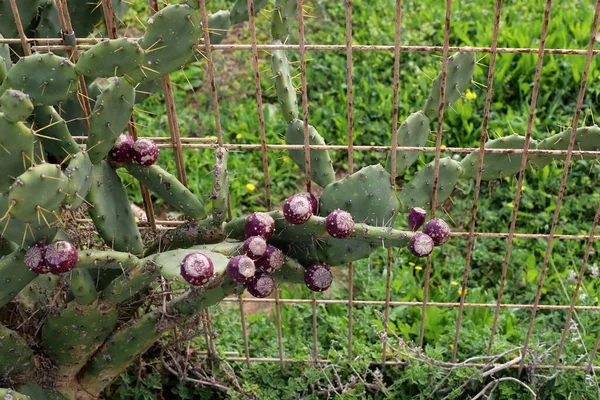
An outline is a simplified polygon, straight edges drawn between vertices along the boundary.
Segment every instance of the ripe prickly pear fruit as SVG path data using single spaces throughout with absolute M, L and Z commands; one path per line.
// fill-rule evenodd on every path
M 307 192 L 302 192 L 297 195 L 302 195 L 308 199 L 311 205 L 313 215 L 317 215 L 318 213 L 318 201 L 316 197 L 311 193 Z
M 214 275 L 214 268 L 212 260 L 206 255 L 200 252 L 194 252 L 196 253 L 191 253 L 185 256 L 181 263 L 181 268 L 180 272 L 185 281 L 195 286 L 203 285 Z
M 262 236 L 265 240 L 269 240 L 273 235 L 275 228 L 275 221 L 269 214 L 261 212 L 255 212 L 247 217 L 245 223 L 244 229 L 247 238 L 253 236 Z
M 226 270 L 229 277 L 234 281 L 240 283 L 245 283 L 256 274 L 256 269 L 254 261 L 247 256 L 243 255 L 239 255 L 230 259 L 227 265 Z
M 132 137 L 126 134 L 121 134 L 117 139 L 113 147 L 110 151 L 110 160 L 114 163 L 118 165 L 123 164 L 132 160 L 133 152 L 134 141 Z
M 427 213 L 423 208 L 415 207 L 410 209 L 408 220 L 409 229 L 414 232 L 418 230 L 422 226 L 425 221 Z
M 351 214 L 347 212 L 340 209 L 336 209 L 329 214 L 326 218 L 326 229 L 329 234 L 333 237 L 338 238 L 347 238 L 353 233 L 354 229 L 354 220 Z
M 307 287 L 311 290 L 317 292 L 321 292 L 327 290 L 331 285 L 333 278 L 329 265 L 319 263 L 315 263 L 306 268 L 304 272 L 304 281 Z
M 425 257 L 431 254 L 433 250 L 434 246 L 434 242 L 431 237 L 424 233 L 416 233 L 410 240 L 408 246 L 409 249 L 412 254 L 417 257 Z
M 448 225 L 443 220 L 435 218 L 429 221 L 424 227 L 423 232 L 431 237 L 433 241 L 435 246 L 439 246 L 447 242 L 450 238 L 450 229 Z
M 248 292 L 253 296 L 259 298 L 265 298 L 272 294 L 275 288 L 275 282 L 273 278 L 269 275 L 265 273 L 257 272 L 253 277 L 248 280 L 247 287 Z
M 287 198 L 283 206 L 283 212 L 285 220 L 292 224 L 297 225 L 303 224 L 308 221 L 313 214 L 313 207 L 309 198 L 302 194 L 296 194 Z
M 45 260 L 49 271 L 55 274 L 59 274 L 67 272 L 73 269 L 76 265 L 78 261 L 78 251 L 76 247 L 68 241 L 63 240 L 59 240 L 47 245 L 45 253 Z
M 40 274 L 45 274 L 49 272 L 49 269 L 46 263 L 45 257 L 47 245 L 43 243 L 36 243 L 28 249 L 25 255 L 25 264 L 32 272 Z
M 157 145 L 151 140 L 146 138 L 142 138 L 137 140 L 134 144 L 132 148 L 132 159 L 137 163 L 144 166 L 149 166 L 155 163 L 159 156 L 159 149 Z
M 267 244 L 264 238 L 260 236 L 251 236 L 244 242 L 243 249 L 246 255 L 250 258 L 255 261 L 262 257 L 265 253 L 267 249 Z
M 271 245 L 267 245 L 265 253 L 262 257 L 255 262 L 256 267 L 262 271 L 269 274 L 274 272 L 278 270 L 282 267 L 285 262 L 285 257 L 282 251 L 275 247 Z

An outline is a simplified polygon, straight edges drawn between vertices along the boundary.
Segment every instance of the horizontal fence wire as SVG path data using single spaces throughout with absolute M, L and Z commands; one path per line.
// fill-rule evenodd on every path
M 222 302 L 239 304 L 245 355 L 241 358 L 237 352 L 224 352 L 226 360 L 246 363 L 257 362 L 301 362 L 328 363 L 332 361 L 320 357 L 318 346 L 317 306 L 331 304 L 348 306 L 348 357 L 352 358 L 353 307 L 370 305 L 384 307 L 384 327 L 387 333 L 390 306 L 416 307 L 422 310 L 418 347 L 422 347 L 428 308 L 435 307 L 458 309 L 452 356 L 452 362 L 444 363 L 449 366 L 492 367 L 502 365 L 459 362 L 457 356 L 464 309 L 494 309 L 495 315 L 489 343 L 488 356 L 491 351 L 501 309 L 531 310 L 527 336 L 523 345 L 524 356 L 518 364 L 510 365 L 510 368 L 524 368 L 599 371 L 600 367 L 593 365 L 600 342 L 600 333 L 585 365 L 565 365 L 559 363 L 566 336 L 575 311 L 600 311 L 600 306 L 576 305 L 578 293 L 594 242 L 600 240 L 600 235 L 596 235 L 600 205 L 589 234 L 556 234 L 557 227 L 571 160 L 587 157 L 600 157 L 600 151 L 583 151 L 575 146 L 574 128 L 567 150 L 548 150 L 530 149 L 527 139 L 523 149 L 490 149 L 484 147 L 488 129 L 495 59 L 498 54 L 538 54 L 537 64 L 525 138 L 530 138 L 533 129 L 537 98 L 545 55 L 571 55 L 586 56 L 572 127 L 578 127 L 592 57 L 600 54 L 594 47 L 600 12 L 600 0 L 597 1 L 587 49 L 568 49 L 546 48 L 545 41 L 551 16 L 552 0 L 546 0 L 540 46 L 533 48 L 498 47 L 498 39 L 502 1 L 496 0 L 491 47 L 450 46 L 452 0 L 445 1 L 444 45 L 440 46 L 401 45 L 402 1 L 396 0 L 395 45 L 357 45 L 352 43 L 352 0 L 345 0 L 346 18 L 346 44 L 323 45 L 306 43 L 303 0 L 297 0 L 298 44 L 262 44 L 257 42 L 253 0 L 248 1 L 251 44 L 211 44 L 208 29 L 204 29 L 203 43 L 195 48 L 206 55 L 201 62 L 206 62 L 217 137 L 180 137 L 173 91 L 169 76 L 162 78 L 171 137 L 151 137 L 162 149 L 173 149 L 179 178 L 187 186 L 184 150 L 221 148 L 240 150 L 261 150 L 267 209 L 272 211 L 269 170 L 269 151 L 286 150 L 305 150 L 306 190 L 311 191 L 309 149 L 348 152 L 349 174 L 354 170 L 354 151 L 390 152 L 394 161 L 397 150 L 434 153 L 436 168 L 443 153 L 479 153 L 479 166 L 475 183 L 475 192 L 468 232 L 452 232 L 451 237 L 468 239 L 460 298 L 458 302 L 436 302 L 428 299 L 431 258 L 426 263 L 423 301 L 395 301 L 390 296 L 390 280 L 393 264 L 392 249 L 387 250 L 387 279 L 385 300 L 361 300 L 354 297 L 353 263 L 349 268 L 349 299 L 318 299 L 314 291 L 310 299 L 281 298 L 278 289 L 275 298 L 226 297 Z M 444 110 L 444 91 L 449 52 L 491 53 L 480 148 L 446 147 L 441 145 Z M 443 54 L 442 79 L 437 127 L 435 147 L 404 147 L 397 144 L 395 132 L 398 124 L 398 89 L 400 81 L 400 60 L 402 52 L 434 52 Z M 367 146 L 354 144 L 352 53 L 356 51 L 394 52 L 394 103 L 391 117 L 392 145 Z M 284 50 L 298 52 L 300 56 L 302 115 L 304 122 L 304 145 L 293 145 L 267 142 L 262 102 L 261 75 L 259 68 L 259 51 Z M 310 51 L 337 51 L 346 53 L 348 145 L 310 145 L 308 130 L 309 116 L 306 54 Z M 260 135 L 260 143 L 228 143 L 222 128 L 212 51 L 247 51 L 252 58 Z M 566 157 L 557 203 L 548 233 L 528 234 L 516 232 L 517 215 L 523 190 L 523 173 L 528 166 L 526 157 L 538 154 Z M 482 167 L 485 154 L 522 154 L 521 172 L 518 178 L 509 232 L 478 232 L 475 223 L 482 181 Z M 547 244 L 534 302 L 530 304 L 502 303 L 502 294 L 514 239 L 545 239 Z M 508 240 L 497 301 L 493 303 L 466 302 L 466 292 L 474 243 L 477 238 L 500 238 Z M 586 250 L 570 304 L 542 304 L 540 298 L 554 240 L 572 240 L 587 241 Z M 554 364 L 527 364 L 525 360 L 534 328 L 536 313 L 540 310 L 566 311 L 567 318 Z M 310 359 L 300 360 L 285 357 L 281 319 L 282 304 L 304 304 L 312 306 L 312 353 Z M 251 357 L 248 339 L 249 332 L 244 311 L 244 303 L 275 304 L 279 357 Z M 83 51 L 106 38 L 78 38 L 76 46 L 65 46 L 61 38 L 27 38 L 14 0 L 10 0 L 20 38 L 1 38 L 0 43 L 22 45 L 25 52 L 67 50 L 77 57 L 77 51 Z M 155 219 L 149 192 L 142 188 L 145 207 L 150 221 L 138 221 L 140 228 L 161 231 L 172 229 L 186 221 Z M 118 37 L 109 0 L 102 0 L 111 39 Z M 70 21 L 65 0 L 58 1 L 63 29 L 70 32 Z M 215 357 L 214 338 L 212 332 L 206 332 L 207 356 Z M 432 218 L 436 213 L 438 177 L 437 167 L 434 173 Z M 404 364 L 386 357 L 387 340 L 384 334 L 382 358 L 382 365 Z M 207 26 L 206 0 L 199 0 L 203 26 Z M 212 331 L 210 314 L 206 311 L 203 315 L 206 331 Z M 396 177 L 395 164 L 392 160 L 392 185 Z M 75 136 L 77 142 L 85 144 L 86 136 Z M 130 127 L 137 138 L 133 116 Z M 83 218 L 76 222 L 90 224 L 92 220 Z M 158 4 L 153 0 L 153 9 L 157 12 Z M 133 42 L 139 37 L 125 37 Z

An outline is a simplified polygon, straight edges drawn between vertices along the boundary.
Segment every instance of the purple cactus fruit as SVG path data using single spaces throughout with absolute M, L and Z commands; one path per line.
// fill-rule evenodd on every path
M 144 166 L 149 166 L 155 163 L 159 156 L 159 149 L 157 145 L 151 140 L 146 138 L 142 138 L 137 140 L 134 144 L 132 148 L 132 158 L 135 162 Z
M 417 257 L 425 257 L 431 254 L 433 250 L 434 246 L 434 242 L 431 237 L 424 233 L 416 233 L 410 240 L 408 246 L 409 249 L 412 254 Z
M 205 284 L 214 274 L 214 268 L 212 260 L 205 254 L 200 252 L 194 252 L 185 256 L 181 263 L 181 267 L 180 272 L 185 281 L 192 285 L 197 286 Z
M 265 253 L 262 257 L 255 262 L 256 267 L 262 271 L 266 273 L 272 273 L 278 270 L 282 267 L 285 262 L 285 257 L 282 251 L 275 247 L 271 245 L 267 245 Z
M 117 139 L 114 145 L 109 154 L 111 161 L 117 164 L 122 164 L 128 162 L 132 160 L 132 150 L 134 145 L 134 141 L 132 137 L 125 134 L 121 134 Z
M 408 220 L 409 229 L 414 232 L 418 230 L 422 226 L 425 221 L 427 213 L 423 208 L 415 207 L 410 209 Z
M 308 221 L 313 214 L 313 207 L 309 198 L 302 194 L 296 194 L 287 198 L 283 206 L 283 212 L 285 220 L 292 224 L 297 225 L 303 224 Z
M 304 281 L 307 287 L 311 290 L 317 292 L 321 292 L 326 290 L 332 285 L 333 277 L 329 265 L 319 263 L 315 263 L 306 268 L 304 272 Z
M 28 249 L 25 255 L 25 264 L 32 272 L 40 274 L 45 274 L 49 272 L 49 269 L 46 263 L 45 257 L 47 245 L 43 243 L 36 243 Z
M 275 228 L 275 221 L 269 214 L 261 212 L 255 212 L 247 217 L 245 223 L 244 229 L 247 238 L 253 236 L 262 236 L 265 240 L 269 240 L 273 235 Z
M 327 231 L 332 237 L 339 238 L 346 238 L 350 236 L 354 230 L 354 222 L 353 218 L 351 214 L 345 211 L 338 209 L 336 209 L 329 214 L 326 218 L 326 227 Z
M 450 229 L 448 225 L 443 220 L 435 218 L 437 219 L 432 219 L 424 226 L 423 232 L 431 237 L 433 241 L 435 246 L 439 246 L 447 242 L 450 238 Z
M 239 255 L 230 259 L 227 265 L 226 270 L 229 277 L 234 281 L 240 283 L 246 283 L 248 279 L 253 277 L 256 273 L 256 269 L 254 261 L 247 256 L 243 255 Z
M 59 240 L 47 245 L 45 255 L 45 260 L 48 267 L 49 271 L 55 274 L 65 273 L 73 269 L 76 265 L 78 261 L 78 252 L 75 246 L 69 242 L 63 240 Z
M 308 199 L 311 205 L 313 215 L 317 215 L 318 213 L 318 201 L 316 197 L 312 194 L 308 192 L 302 192 L 297 195 L 302 195 Z
M 253 277 L 248 280 L 247 285 L 247 289 L 250 294 L 255 297 L 260 298 L 265 298 L 272 294 L 275 289 L 275 282 L 273 278 L 269 275 L 265 273 L 257 272 Z
M 259 236 L 252 236 L 245 240 L 243 245 L 243 249 L 246 255 L 250 258 L 255 261 L 262 257 L 267 249 L 267 243 L 263 237 Z

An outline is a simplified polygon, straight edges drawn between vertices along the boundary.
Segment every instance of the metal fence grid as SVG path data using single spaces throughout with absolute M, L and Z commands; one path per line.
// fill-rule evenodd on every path
M 248 0 L 251 43 L 210 45 L 208 29 L 204 29 L 204 45 L 198 49 L 204 53 L 211 90 L 217 138 L 186 138 L 179 135 L 176 110 L 170 78 L 166 75 L 162 80 L 171 138 L 154 138 L 161 147 L 174 149 L 178 178 L 187 185 L 184 157 L 184 149 L 211 149 L 222 147 L 233 149 L 260 150 L 262 154 L 265 194 L 268 209 L 272 210 L 269 171 L 269 151 L 285 149 L 326 149 L 347 151 L 350 174 L 354 170 L 354 151 L 373 151 L 392 152 L 392 184 L 396 179 L 395 163 L 397 140 L 395 133 L 398 127 L 399 107 L 400 60 L 404 52 L 442 52 L 441 93 L 435 147 L 401 147 L 405 151 L 435 152 L 433 191 L 437 193 L 439 160 L 444 152 L 460 153 L 479 152 L 479 162 L 469 228 L 468 232 L 453 232 L 451 236 L 467 238 L 466 259 L 459 302 L 433 302 L 428 299 L 431 273 L 431 257 L 426 262 L 423 301 L 404 302 L 392 300 L 390 293 L 392 250 L 387 251 L 386 298 L 378 301 L 361 301 L 354 298 L 354 265 L 348 264 L 349 298 L 336 300 L 320 299 L 313 293 L 311 299 L 296 299 L 280 298 L 278 290 L 274 299 L 231 297 L 224 301 L 239 303 L 245 352 L 244 357 L 229 356 L 226 360 L 247 362 L 294 362 L 284 355 L 281 319 L 281 306 L 289 304 L 308 304 L 312 306 L 313 362 L 329 362 L 319 357 L 317 342 L 317 304 L 339 304 L 348 306 L 348 337 L 347 358 L 353 358 L 353 309 L 364 304 L 384 307 L 384 326 L 388 326 L 390 308 L 396 306 L 420 307 L 422 313 L 417 346 L 423 345 L 428 306 L 458 308 L 451 365 L 458 365 L 457 355 L 465 308 L 494 308 L 494 319 L 488 349 L 489 356 L 498 326 L 499 313 L 503 308 L 531 310 L 531 316 L 522 350 L 526 355 L 534 330 L 536 313 L 541 310 L 562 310 L 568 314 L 560 342 L 556 350 L 554 364 L 535 365 L 535 368 L 580 369 L 588 373 L 600 370 L 594 363 L 600 342 L 600 331 L 587 364 L 581 365 L 560 364 L 560 358 L 575 310 L 600 311 L 600 306 L 577 306 L 578 295 L 594 243 L 600 239 L 596 232 L 600 215 L 600 203 L 588 235 L 561 235 L 556 232 L 571 160 L 577 155 L 600 156 L 600 151 L 581 151 L 574 149 L 575 135 L 571 135 L 568 150 L 546 151 L 529 149 L 544 59 L 546 54 L 566 54 L 586 57 L 576 107 L 571 126 L 578 127 L 592 57 L 600 54 L 600 50 L 594 50 L 600 12 L 600 0 L 597 1 L 587 49 L 554 49 L 545 47 L 553 0 L 546 0 L 539 48 L 502 48 L 497 46 L 503 0 L 496 0 L 491 47 L 450 47 L 452 0 L 445 0 L 444 46 L 401 46 L 402 18 L 402 0 L 396 0 L 395 42 L 394 46 L 352 45 L 352 0 L 345 0 L 346 18 L 346 43 L 338 45 L 306 45 L 303 0 L 297 0 L 299 44 L 269 45 L 257 43 L 253 0 Z M 489 68 L 480 148 L 445 148 L 440 145 L 443 133 L 445 87 L 449 51 L 464 51 L 490 54 Z M 524 149 L 484 149 L 488 131 L 496 56 L 502 53 L 538 54 L 527 125 Z M 266 143 L 258 51 L 276 49 L 298 51 L 300 56 L 302 111 L 305 138 L 304 145 L 285 145 Z M 393 113 L 391 122 L 392 146 L 363 146 L 353 144 L 353 53 L 357 51 L 394 52 L 393 87 Z M 346 53 L 348 145 L 308 145 L 308 112 L 306 51 L 342 51 Z M 250 51 L 254 72 L 255 90 L 261 143 L 251 144 L 225 143 L 221 123 L 213 51 Z M 567 154 L 549 234 L 518 234 L 515 230 L 523 186 L 523 178 L 529 154 Z M 523 154 L 509 232 L 476 232 L 475 224 L 481 187 L 482 166 L 485 153 L 510 153 Z M 515 238 L 548 240 L 534 301 L 531 305 L 502 303 L 513 242 Z M 586 242 L 585 252 L 570 304 L 556 305 L 542 305 L 540 300 L 554 240 L 577 240 Z M 506 239 L 507 244 L 496 303 L 470 303 L 465 300 L 474 243 L 480 237 Z M 243 306 L 245 302 L 275 304 L 279 358 L 252 357 L 248 345 L 248 331 Z M 10 0 L 20 39 L 0 39 L 0 43 L 21 44 L 25 52 L 68 50 L 73 60 L 77 60 L 79 50 L 85 50 L 102 38 L 78 38 L 76 46 L 66 46 L 61 38 L 40 39 L 26 37 L 15 0 Z M 139 223 L 142 228 L 157 230 L 171 229 L 182 221 L 156 220 L 148 190 L 141 188 L 148 221 Z M 101 0 L 110 39 L 118 37 L 111 1 Z M 62 29 L 67 34 L 72 32 L 66 0 L 56 0 Z M 209 311 L 205 311 L 203 317 L 208 354 L 215 352 Z M 84 83 L 80 88 L 79 98 L 86 117 L 91 113 Z M 309 153 L 305 151 L 306 175 L 305 183 L 307 191 L 311 190 Z M 384 334 L 382 342 L 382 364 L 397 364 L 386 358 L 387 339 Z M 199 0 L 203 26 L 207 26 L 206 0 Z M 149 0 L 150 7 L 155 13 L 159 8 L 157 0 Z M 524 358 L 510 367 L 521 369 L 526 366 Z M 137 139 L 133 115 L 129 133 Z M 434 194 L 431 217 L 435 217 L 437 200 Z M 474 362 L 461 362 L 462 366 L 485 366 Z

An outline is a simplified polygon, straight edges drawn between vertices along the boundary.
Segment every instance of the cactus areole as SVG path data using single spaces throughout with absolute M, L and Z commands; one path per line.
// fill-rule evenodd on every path
M 21 48 L 0 43 L 0 312 L 30 319 L 10 320 L 15 331 L 0 325 L 0 338 L 9 338 L 12 353 L 0 350 L 0 378 L 17 386 L 0 389 L 5 394 L 24 384 L 39 384 L 49 399 L 56 391 L 67 400 L 97 398 L 122 373 L 164 335 L 193 320 L 200 312 L 231 295 L 271 296 L 280 285 L 305 284 L 310 291 L 323 292 L 333 284 L 332 268 L 368 258 L 379 248 L 408 247 L 400 256 L 436 256 L 436 248 L 450 239 L 450 227 L 440 219 L 432 219 L 418 232 L 433 204 L 443 204 L 460 181 L 477 177 L 479 152 L 460 159 L 449 157 L 440 159 L 437 176 L 434 162 L 420 168 L 413 166 L 420 152 L 403 152 L 402 147 L 423 147 L 438 115 L 442 78 L 435 78 L 430 92 L 394 133 L 399 145 L 395 164 L 366 166 L 340 180 L 335 176 L 341 169 L 323 146 L 329 139 L 319 126 L 305 125 L 299 114 L 294 74 L 285 50 L 272 50 L 270 64 L 286 145 L 297 145 L 286 153 L 301 171 L 307 172 L 306 159 L 310 159 L 310 179 L 322 188 L 319 199 L 307 192 L 298 193 L 265 212 L 265 202 L 253 204 L 249 211 L 231 210 L 240 217 L 228 219 L 230 178 L 228 159 L 241 156 L 219 143 L 214 150 L 214 166 L 191 172 L 212 178 L 212 184 L 190 188 L 173 172 L 158 166 L 159 146 L 149 138 L 134 139 L 123 133 L 135 127 L 131 115 L 149 93 L 162 89 L 161 79 L 186 68 L 189 63 L 206 62 L 196 54 L 205 37 L 198 1 L 164 6 L 138 28 L 144 34 L 134 42 L 125 39 L 103 40 L 81 53 L 77 64 L 38 45 L 38 52 L 10 57 Z M 143 235 L 126 188 L 135 179 L 186 223 L 156 235 Z M 456 53 L 448 59 L 445 105 L 449 109 L 471 83 L 477 54 L 469 51 Z M 573 132 L 576 150 L 597 151 L 600 147 L 600 127 L 588 126 L 528 144 L 532 148 L 563 151 Z M 279 46 L 294 35 L 297 9 L 295 2 L 287 1 L 271 9 L 271 44 Z M 208 16 L 211 44 L 223 40 L 230 26 L 249 19 L 246 1 L 236 1 L 233 7 Z M 484 157 L 482 180 L 501 179 L 519 172 L 522 155 L 493 153 Z M 43 36 L 61 25 L 56 12 L 40 19 L 37 6 L 18 7 L 24 27 Z M 91 15 L 73 10 L 72 21 L 78 37 L 88 37 L 104 19 L 101 8 Z M 522 148 L 526 138 L 513 135 L 488 142 L 485 147 L 500 149 Z M 1 35 L 19 42 L 12 12 L 0 12 Z M 530 157 L 534 167 L 565 159 L 565 155 L 541 154 Z M 406 177 L 413 167 L 414 173 L 399 189 L 392 185 L 391 169 Z M 165 296 L 150 296 L 162 285 L 177 288 Z M 408 218 L 409 230 L 396 229 L 397 217 Z M 35 302 L 37 312 L 12 312 Z M 265 16 L 257 11 L 268 2 L 254 0 L 256 18 Z M 56 282 L 47 296 L 36 288 Z M 433 177 L 438 176 L 437 202 L 433 200 Z M 92 225 L 83 227 L 75 216 L 88 217 Z M 306 130 L 309 144 L 319 148 L 304 148 Z

